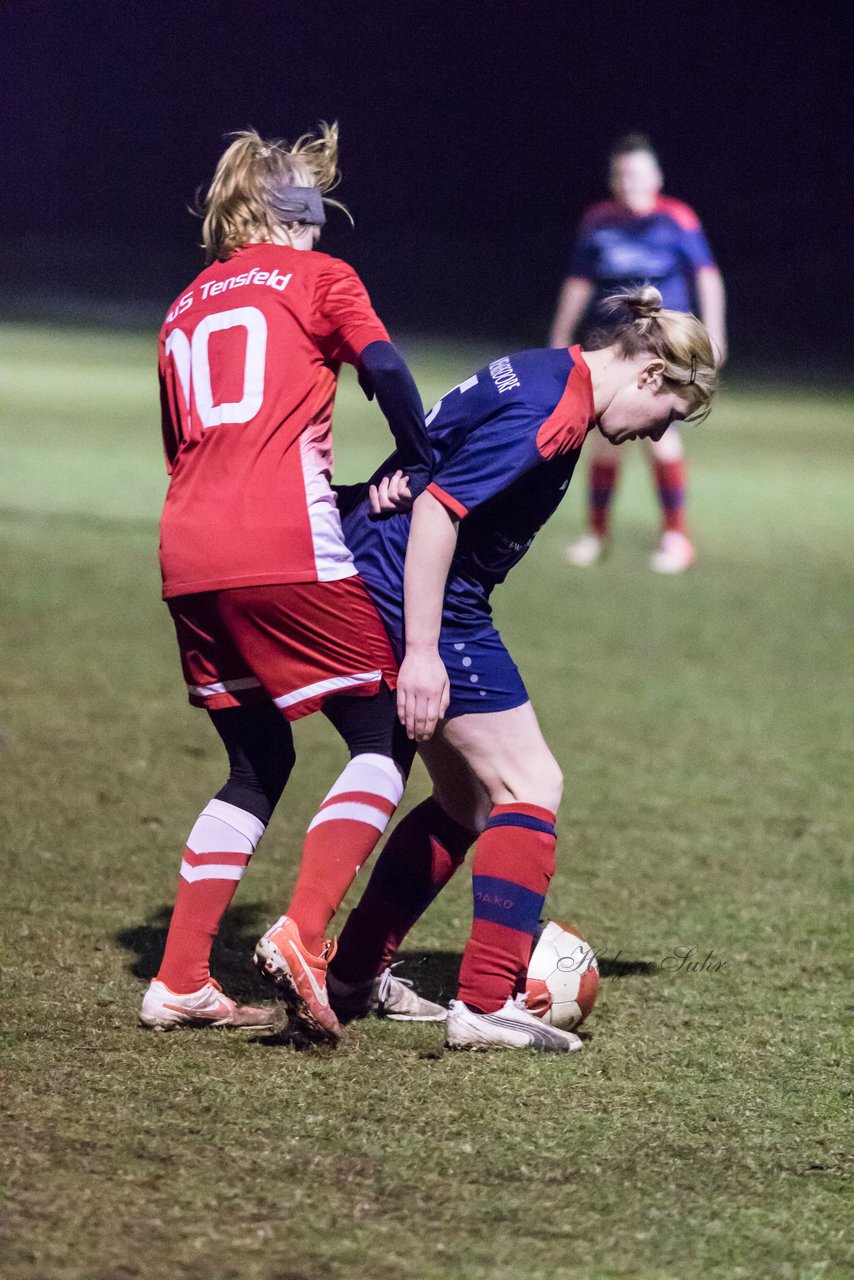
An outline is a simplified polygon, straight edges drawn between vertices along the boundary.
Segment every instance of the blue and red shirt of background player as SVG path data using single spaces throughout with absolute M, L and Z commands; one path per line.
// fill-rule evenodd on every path
M 662 292 L 664 307 L 681 311 L 697 311 L 695 280 L 698 271 L 717 268 L 710 246 L 697 216 L 689 206 L 670 197 L 658 196 L 651 212 L 641 215 L 635 214 L 620 202 L 613 199 L 594 204 L 583 217 L 568 265 L 567 276 L 589 280 L 595 287 L 585 323 L 589 326 L 613 323 L 613 319 L 602 308 L 603 300 L 615 292 L 647 283 L 655 285 Z
M 528 700 L 524 686 L 492 623 L 490 595 L 525 554 L 538 531 L 556 509 L 566 492 L 586 435 L 595 422 L 590 375 L 579 348 L 528 350 L 494 361 L 442 397 L 426 418 L 433 456 L 433 479 L 428 491 L 460 520 L 459 536 L 446 585 L 440 651 L 451 678 L 452 703 L 449 714 L 505 709 Z M 367 495 L 344 518 L 345 540 L 377 606 L 399 657 L 404 651 L 403 575 L 411 514 L 374 518 Z M 386 474 L 398 464 L 394 455 L 376 473 Z

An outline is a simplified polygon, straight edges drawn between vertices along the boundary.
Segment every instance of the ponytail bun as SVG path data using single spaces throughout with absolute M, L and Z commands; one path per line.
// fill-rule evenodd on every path
M 625 305 L 639 318 L 651 318 L 658 315 L 661 311 L 663 306 L 663 297 L 659 289 L 651 284 L 647 284 L 632 292 L 626 294 L 624 298 Z
M 659 289 L 649 283 L 631 290 L 627 290 L 611 295 L 603 300 L 602 308 L 612 313 L 629 311 L 627 319 L 644 321 L 659 317 L 663 306 L 663 298 Z

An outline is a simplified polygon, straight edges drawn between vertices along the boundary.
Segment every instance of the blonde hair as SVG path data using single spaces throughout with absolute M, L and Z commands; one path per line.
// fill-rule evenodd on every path
M 711 340 L 703 324 L 693 314 L 662 308 L 662 293 L 651 284 L 613 295 L 604 300 L 603 307 L 620 318 L 616 329 L 600 330 L 587 345 L 592 349 L 615 345 L 624 358 L 630 359 L 642 354 L 653 355 L 664 362 L 663 379 L 670 389 L 677 391 L 689 404 L 688 421 L 703 421 L 710 411 L 712 399 L 719 386 L 719 377 Z
M 338 208 L 351 217 L 344 205 L 325 196 L 338 183 L 338 125 L 321 122 L 317 134 L 304 133 L 291 147 L 282 139 L 263 139 L 255 130 L 249 129 L 228 136 L 234 139 L 221 157 L 200 211 L 203 217 L 203 243 L 208 261 L 227 259 L 237 248 L 249 242 L 271 240 L 283 234 L 289 241 L 300 225 L 297 221 L 285 223 L 275 212 L 272 193 L 283 184 L 318 188 L 324 195 L 324 203 Z

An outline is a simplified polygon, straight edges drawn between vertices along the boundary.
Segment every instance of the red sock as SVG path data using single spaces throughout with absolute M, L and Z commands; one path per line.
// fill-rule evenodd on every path
M 432 796 L 414 808 L 401 820 L 383 848 L 361 900 L 351 913 L 342 931 L 332 969 L 339 981 L 353 984 L 372 979 L 391 963 L 405 936 L 462 863 L 477 835 L 450 818 Z
M 379 754 L 362 753 L 351 760 L 323 802 L 306 835 L 297 883 L 286 914 L 297 923 L 304 945 L 315 954 L 320 954 L 327 928 L 360 868 L 369 858 L 402 797 L 404 783 L 392 759 Z
M 458 997 L 477 1012 L 493 1013 L 524 985 L 534 937 L 555 863 L 555 814 L 538 806 L 518 803 L 495 806 L 475 849 L 473 865 L 474 916 L 470 939 L 463 954 Z
M 589 525 L 592 532 L 601 537 L 608 536 L 611 504 L 618 476 L 619 463 L 617 459 L 605 461 L 596 461 L 591 464 L 589 472 Z
M 208 983 L 210 952 L 221 921 L 264 830 L 264 825 L 252 813 L 214 798 L 201 813 L 189 836 L 181 865 L 177 895 L 158 978 L 175 993 L 192 993 Z
M 655 459 L 653 466 L 655 481 L 663 516 L 663 527 L 665 531 L 686 532 L 685 507 L 685 464 L 683 460 L 663 462 Z

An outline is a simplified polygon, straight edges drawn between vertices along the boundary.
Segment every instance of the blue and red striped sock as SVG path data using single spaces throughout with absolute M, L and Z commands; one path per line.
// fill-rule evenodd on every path
M 522 803 L 495 805 L 475 848 L 473 867 L 474 916 L 471 935 L 463 956 L 458 997 L 477 1012 L 491 1013 L 502 1007 L 508 998 L 523 988 L 533 941 L 555 864 L 555 814 L 543 807 Z
M 598 536 L 603 537 L 608 536 L 612 500 L 618 477 L 620 463 L 617 457 L 604 461 L 597 460 L 590 465 L 588 500 L 589 504 L 588 517 L 590 530 Z
M 686 532 L 685 506 L 685 464 L 683 460 L 669 461 L 661 461 L 656 459 L 653 466 L 655 482 L 662 511 L 664 531 Z

